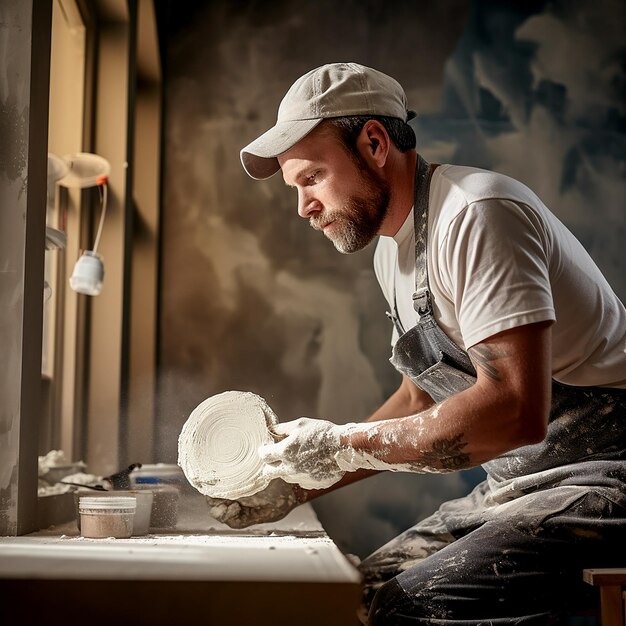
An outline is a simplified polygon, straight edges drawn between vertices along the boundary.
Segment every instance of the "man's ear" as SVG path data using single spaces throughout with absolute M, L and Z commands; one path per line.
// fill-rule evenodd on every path
M 381 168 L 385 165 L 390 149 L 391 141 L 387 132 L 383 125 L 377 120 L 368 120 L 362 129 L 357 139 L 357 148 L 364 159 L 369 163 L 376 167 Z

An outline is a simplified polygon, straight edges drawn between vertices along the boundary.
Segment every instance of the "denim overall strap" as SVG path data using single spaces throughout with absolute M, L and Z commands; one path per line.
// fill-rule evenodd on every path
M 390 360 L 394 367 L 407 376 L 419 387 L 428 393 L 437 403 L 473 385 L 476 380 L 476 372 L 467 354 L 452 341 L 438 325 L 434 317 L 428 281 L 427 258 L 428 232 L 428 210 L 431 174 L 431 167 L 422 157 L 418 156 L 415 178 L 414 199 L 415 259 L 415 291 L 413 295 L 414 307 L 419 318 L 416 326 L 401 335 L 396 343 Z
M 430 185 L 432 171 L 428 162 L 418 155 L 415 178 L 414 191 L 414 221 L 415 243 L 415 291 L 413 295 L 414 308 L 420 317 L 432 311 L 428 282 L 427 259 L 428 224 L 428 212 Z

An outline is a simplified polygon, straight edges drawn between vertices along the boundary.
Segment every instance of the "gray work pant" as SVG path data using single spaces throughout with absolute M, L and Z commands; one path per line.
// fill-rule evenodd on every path
M 583 568 L 626 566 L 626 510 L 603 495 L 602 490 L 589 487 L 564 509 L 537 519 L 523 515 L 503 515 L 501 519 L 494 517 L 475 528 L 450 533 L 439 512 L 392 540 L 361 563 L 360 569 L 364 579 L 364 616 L 369 611 L 368 626 L 399 626 L 418 624 L 472 625 L 505 624 L 536 625 L 559 624 L 574 611 L 594 605 L 596 590 L 581 581 Z

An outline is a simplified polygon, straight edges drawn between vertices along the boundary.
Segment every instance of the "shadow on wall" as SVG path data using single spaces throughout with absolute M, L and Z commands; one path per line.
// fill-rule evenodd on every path
M 295 198 L 279 176 L 260 183 L 247 178 L 239 162 L 239 149 L 274 123 L 277 105 L 292 82 L 307 70 L 331 61 L 357 61 L 390 73 L 404 85 L 411 106 L 420 112 L 417 122 L 419 148 L 429 160 L 490 167 L 526 181 L 584 242 L 623 298 L 626 273 L 619 245 L 624 237 L 624 87 L 623 4 L 618 0 L 507 3 L 453 0 L 429 3 L 348 0 L 338 3 L 327 0 L 188 3 L 180 0 L 165 14 L 167 91 L 165 186 L 160 344 L 162 374 L 157 443 L 161 461 L 175 461 L 177 434 L 190 411 L 207 396 L 229 389 L 249 390 L 264 396 L 283 422 L 305 414 L 342 422 L 362 420 L 395 389 L 400 379 L 388 362 L 391 329 L 383 313 L 386 307 L 371 268 L 372 247 L 345 257 L 295 214 Z M 480 471 L 440 476 L 382 475 L 325 496 L 314 505 L 329 533 L 344 550 L 363 556 L 436 508 L 445 499 L 464 495 L 484 474 Z
M 621 250 L 626 231 L 624 204 L 626 186 L 626 4 L 620 0 L 537 2 L 525 4 L 524 9 L 513 11 L 503 3 L 484 0 L 476 3 L 458 46 L 447 65 L 441 110 L 417 119 L 418 143 L 430 160 L 478 166 L 508 174 L 529 185 L 546 205 L 570 228 L 593 257 L 622 301 L 626 300 L 626 258 Z
M 190 9 L 188 22 L 176 22 L 186 13 L 177 2 L 172 14 L 166 61 L 168 90 L 167 98 L 163 272 L 160 340 L 162 372 L 157 444 L 160 460 L 175 460 L 177 435 L 190 410 L 205 397 L 229 389 L 249 390 L 264 396 L 283 421 L 305 415 L 325 417 L 340 422 L 365 419 L 396 387 L 400 378 L 388 363 L 390 330 L 384 312 L 386 307 L 371 268 L 372 247 L 354 256 L 340 256 L 328 242 L 295 215 L 295 198 L 279 177 L 260 183 L 247 178 L 239 162 L 239 149 L 273 123 L 280 99 L 294 79 L 314 66 L 337 60 L 354 60 L 381 68 L 421 88 L 422 108 L 434 110 L 440 98 L 443 66 L 461 32 L 466 2 L 453 2 L 444 7 L 426 7 L 416 14 L 414 1 L 397 2 L 391 14 L 382 2 L 340 2 L 214 2 Z M 447 20 L 448 32 L 429 42 L 428 24 L 443 22 L 447 11 L 452 8 L 455 18 Z M 325 526 L 344 528 L 341 510 Z M 415 55 L 429 58 L 429 64 L 414 65 Z M 411 27 L 404 37 L 397 36 L 408 23 Z M 357 498 L 367 498 L 367 491 L 357 491 Z M 352 36 L 345 37 L 346 25 L 350 25 Z

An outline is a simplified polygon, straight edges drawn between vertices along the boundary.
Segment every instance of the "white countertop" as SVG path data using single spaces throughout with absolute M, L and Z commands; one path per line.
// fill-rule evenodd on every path
M 357 611 L 360 600 L 360 575 L 325 533 L 310 505 L 302 505 L 281 521 L 234 531 L 210 517 L 204 498 L 195 498 L 193 506 L 182 500 L 176 530 L 126 539 L 87 539 L 79 536 L 76 521 L 25 536 L 0 538 L 0 623 L 29 625 L 83 623 L 92 626 L 110 626 L 115 623 L 144 626 L 240 626 L 247 623 L 257 626 L 357 626 Z
M 74 522 L 29 535 L 17 537 L 0 537 L 0 578 L 29 579 L 159 580 L 309 582 L 359 584 L 358 572 L 326 535 L 310 505 L 304 505 L 293 511 L 284 519 L 272 524 L 257 525 L 248 529 L 234 531 L 210 517 L 207 510 L 182 511 L 175 531 L 125 539 L 89 539 L 79 536 Z

